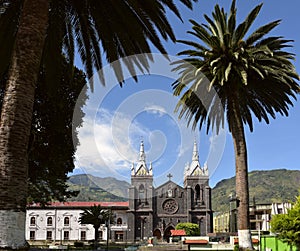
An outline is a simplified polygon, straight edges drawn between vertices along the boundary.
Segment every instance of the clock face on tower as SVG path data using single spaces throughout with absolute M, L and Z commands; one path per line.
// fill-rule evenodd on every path
M 165 201 L 164 202 L 162 206 L 163 209 L 165 213 L 169 214 L 173 214 L 176 213 L 179 207 L 177 202 L 173 199 L 169 199 Z

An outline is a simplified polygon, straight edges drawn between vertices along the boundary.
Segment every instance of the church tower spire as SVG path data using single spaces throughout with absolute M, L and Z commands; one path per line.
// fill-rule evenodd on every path
M 148 168 L 146 162 L 146 156 L 144 148 L 144 143 L 142 139 L 140 143 L 140 148 L 139 153 L 138 162 L 135 169 L 131 169 L 133 170 L 132 175 L 137 176 L 151 176 L 153 175 L 152 168 L 152 164 L 150 164 L 150 171 Z
M 199 157 L 197 144 L 195 139 L 194 141 L 193 153 L 192 160 L 193 161 L 198 161 L 199 163 Z
M 143 140 L 141 140 L 140 147 L 139 157 L 139 161 L 141 161 L 145 162 L 146 160 L 146 158 L 144 150 L 144 144 Z
M 191 164 L 186 166 L 185 169 L 185 178 L 187 178 L 187 176 L 201 176 L 205 174 L 203 169 L 200 164 L 199 157 L 198 148 L 196 140 L 194 140 L 193 151 L 192 156 L 192 160 Z

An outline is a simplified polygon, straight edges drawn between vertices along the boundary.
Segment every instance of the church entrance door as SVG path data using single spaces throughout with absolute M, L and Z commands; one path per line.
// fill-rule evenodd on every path
M 157 238 L 158 241 L 161 241 L 162 237 L 161 232 L 159 229 L 156 229 L 155 231 L 154 229 L 153 236 Z
M 174 227 L 172 226 L 170 226 L 166 228 L 164 232 L 164 238 L 168 243 L 171 236 L 171 230 L 174 230 Z

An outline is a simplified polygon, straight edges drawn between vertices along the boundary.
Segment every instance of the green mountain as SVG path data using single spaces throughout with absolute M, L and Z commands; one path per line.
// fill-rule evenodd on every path
M 121 181 L 111 177 L 104 178 L 96 177 L 92 175 L 86 174 L 81 174 L 79 175 L 75 175 L 70 177 L 68 181 L 68 185 L 70 190 L 74 190 L 79 191 L 79 195 L 68 200 L 73 201 L 128 201 L 128 189 L 130 185 L 127 181 Z
M 258 204 L 265 203 L 295 201 L 296 196 L 299 195 L 300 183 L 300 171 L 296 170 L 276 169 L 277 170 L 261 171 L 253 171 L 248 173 L 249 179 L 250 205 L 254 203 L 254 202 Z M 221 180 L 212 190 L 212 207 L 214 211 L 225 211 L 229 210 L 229 198 L 230 194 L 235 192 L 235 177 L 231 177 L 233 178 Z
M 265 203 L 280 202 L 295 201 L 296 196 L 299 194 L 300 184 L 300 171 L 296 170 L 276 169 L 278 170 L 258 171 L 253 171 L 249 173 L 250 204 L 257 203 Z M 85 175 L 75 175 L 70 177 L 68 183 L 71 190 L 79 190 L 80 192 L 78 196 L 70 199 L 72 201 L 128 201 L 128 189 L 130 184 L 125 181 L 121 181 L 111 177 L 102 178 L 84 174 Z M 235 192 L 235 177 L 231 177 L 233 178 L 221 180 L 212 190 L 212 207 L 214 211 L 225 211 L 229 210 L 229 198 L 230 194 Z

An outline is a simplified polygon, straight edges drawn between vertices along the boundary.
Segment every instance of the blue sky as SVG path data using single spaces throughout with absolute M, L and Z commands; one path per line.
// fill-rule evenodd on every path
M 84 125 L 79 131 L 81 145 L 78 148 L 76 155 L 76 168 L 72 174 L 87 173 L 102 177 L 110 176 L 129 181 L 131 162 L 137 162 L 139 145 L 142 139 L 145 143 L 147 162 L 152 162 L 155 186 L 159 185 L 167 180 L 166 174 L 172 173 L 174 182 L 182 183 L 184 167 L 187 162 L 191 162 L 193 142 L 195 138 L 198 143 L 200 160 L 201 165 L 208 164 L 210 175 L 210 184 L 213 188 L 220 180 L 234 176 L 235 172 L 234 156 L 232 140 L 227 128 L 218 136 L 213 133 L 205 134 L 205 132 L 193 131 L 187 127 L 184 120 L 178 122 L 177 115 L 173 112 L 177 100 L 172 95 L 171 85 L 175 77 L 170 73 L 165 61 L 160 55 L 156 55 L 158 60 L 153 65 L 148 75 L 140 76 L 138 84 L 128 78 L 123 88 L 119 87 L 113 76 L 110 66 L 105 67 L 107 86 L 103 87 L 97 82 L 94 93 L 90 93 L 90 98 L 85 108 L 86 115 Z M 253 134 L 245 127 L 248 152 L 249 171 L 256 170 L 266 170 L 283 168 L 290 169 L 299 169 L 300 139 L 300 133 L 298 126 L 300 119 L 299 101 L 295 101 L 288 118 L 279 116 L 268 125 L 255 121 Z M 281 35 L 288 39 L 295 40 L 290 51 L 299 55 L 300 47 L 300 38 L 296 28 L 300 21 L 300 16 L 298 12 L 300 8 L 300 2 L 293 0 L 280 1 L 276 0 L 266 0 L 260 13 L 252 28 L 256 28 L 271 21 L 282 19 L 282 23 L 270 34 L 275 35 Z M 184 22 L 182 24 L 173 14 L 167 14 L 174 29 L 177 39 L 193 39 L 186 32 L 192 28 L 187 19 L 193 19 L 199 22 L 204 22 L 203 14 L 211 14 L 216 2 L 228 10 L 232 1 L 226 0 L 213 1 L 209 0 L 199 0 L 192 11 L 185 8 L 178 2 Z M 245 1 L 237 0 L 237 6 L 239 23 L 245 18 L 247 13 L 258 4 L 262 2 L 257 0 Z M 164 42 L 169 55 L 174 56 L 186 47 L 182 45 Z M 295 65 L 299 74 L 300 70 L 299 59 L 297 55 Z

